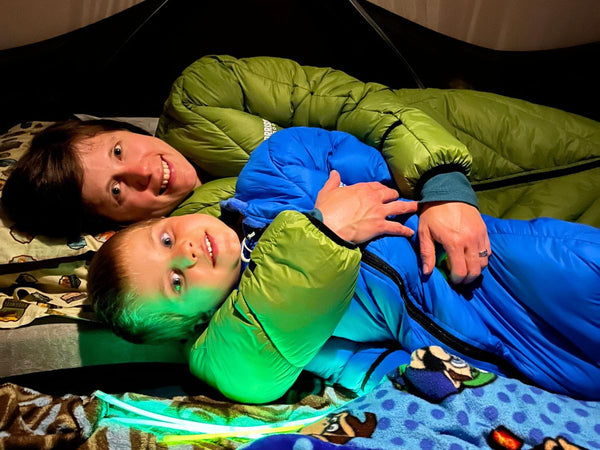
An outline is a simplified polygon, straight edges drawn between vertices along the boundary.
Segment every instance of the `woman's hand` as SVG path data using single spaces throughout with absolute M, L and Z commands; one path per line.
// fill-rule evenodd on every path
M 334 170 L 326 183 L 319 193 L 315 205 L 322 212 L 324 224 L 344 240 L 359 244 L 384 234 L 411 237 L 414 233 L 410 228 L 387 218 L 393 216 L 417 212 L 417 202 L 396 201 L 399 197 L 398 192 L 377 182 L 360 183 L 349 186 L 340 187 L 340 174 Z
M 440 243 L 444 248 L 448 256 L 451 282 L 455 284 L 467 284 L 475 280 L 488 263 L 488 258 L 491 254 L 490 242 L 485 224 L 478 210 L 469 204 L 458 202 L 433 202 L 423 204 L 420 216 L 418 232 L 423 273 L 427 275 L 431 273 L 435 264 L 435 252 L 434 241 Z

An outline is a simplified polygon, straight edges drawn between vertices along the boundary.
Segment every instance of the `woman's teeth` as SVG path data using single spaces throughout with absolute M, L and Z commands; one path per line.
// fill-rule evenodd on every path
M 160 188 L 159 195 L 163 193 L 166 189 L 168 185 L 170 177 L 170 170 L 167 163 L 163 160 L 161 159 L 162 164 L 163 168 L 163 177 Z

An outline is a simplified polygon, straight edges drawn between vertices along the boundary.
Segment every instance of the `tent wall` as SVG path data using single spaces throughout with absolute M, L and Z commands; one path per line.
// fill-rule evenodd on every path
M 368 0 L 371 2 L 411 21 L 430 29 L 454 38 L 476 45 L 495 50 L 522 51 L 547 50 L 569 47 L 600 41 L 600 8 L 597 0 L 423 0 Z
M 42 41 L 83 27 L 109 17 L 134 5 L 143 0 L 5 0 L 1 0 L 0 7 L 0 49 L 7 49 Z
M 362 17 L 349 0 L 230 0 L 223 2 L 188 0 L 146 0 L 113 16 L 72 32 L 32 44 L 0 51 L 0 97 L 4 106 L 0 113 L 0 128 L 5 129 L 21 121 L 59 119 L 74 113 L 120 116 L 158 116 L 172 82 L 185 67 L 202 55 L 226 53 L 238 57 L 262 55 L 289 57 L 303 64 L 336 67 L 364 80 L 377 81 L 396 88 L 417 86 L 411 73 L 397 55 Z M 568 110 L 599 119 L 594 97 L 598 98 L 599 71 L 592 62 L 598 60 L 600 44 L 596 43 L 558 50 L 534 52 L 510 52 L 490 50 L 448 37 L 410 21 L 364 0 L 358 2 L 369 13 L 412 67 L 427 87 L 464 87 L 497 92 Z

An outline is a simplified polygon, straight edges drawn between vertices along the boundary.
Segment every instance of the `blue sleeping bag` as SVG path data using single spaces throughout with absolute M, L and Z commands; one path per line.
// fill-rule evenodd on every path
M 431 345 L 438 345 L 482 369 L 517 378 L 555 392 L 588 399 L 600 399 L 600 239 L 600 230 L 590 226 L 543 218 L 527 221 L 498 219 L 485 216 L 493 254 L 481 277 L 468 286 L 453 286 L 447 281 L 442 268 L 436 268 L 431 276 L 424 276 L 420 269 L 417 233 L 412 240 L 400 237 L 380 237 L 364 247 L 359 281 L 351 304 L 330 339 L 306 369 L 357 391 L 370 389 L 395 367 L 408 363 L 412 350 Z M 313 209 L 317 195 L 333 169 L 339 170 L 344 185 L 375 180 L 392 184 L 388 169 L 379 152 L 345 133 L 312 128 L 291 128 L 276 133 L 255 150 L 238 178 L 235 198 L 224 202 L 223 207 L 242 213 L 247 228 L 262 229 L 281 211 L 291 209 L 307 212 Z M 416 231 L 418 216 L 397 218 Z

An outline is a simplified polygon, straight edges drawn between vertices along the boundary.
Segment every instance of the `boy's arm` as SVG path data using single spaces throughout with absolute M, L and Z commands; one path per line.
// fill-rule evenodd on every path
M 192 373 L 234 400 L 251 403 L 263 403 L 277 399 L 291 386 L 307 363 L 311 360 L 330 337 L 352 298 L 360 264 L 360 252 L 354 245 L 343 241 L 314 219 L 294 211 L 285 211 L 279 215 L 263 235 L 252 253 L 252 261 L 244 273 L 238 289 L 231 294 L 189 351 L 189 362 Z
M 389 170 L 381 154 L 375 149 L 363 143 L 348 133 L 332 132 L 317 128 L 295 127 L 278 132 L 255 150 L 238 178 L 236 189 L 235 200 L 226 202 L 230 208 L 235 209 L 243 215 L 247 224 L 260 229 L 270 223 L 282 210 L 291 209 L 303 212 L 307 212 L 313 209 L 319 192 L 328 179 L 332 170 L 336 170 L 340 175 L 342 183 L 346 185 L 376 181 L 386 184 L 392 182 Z
M 410 363 L 411 355 L 406 350 L 381 347 L 371 344 L 353 342 L 342 338 L 333 337 L 325 344 L 314 359 L 305 368 L 325 379 L 331 384 L 337 384 L 358 394 L 370 391 L 381 382 L 386 375 L 401 365 Z

